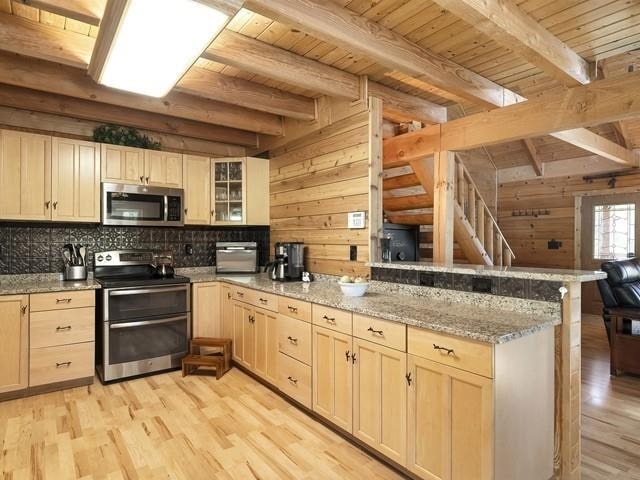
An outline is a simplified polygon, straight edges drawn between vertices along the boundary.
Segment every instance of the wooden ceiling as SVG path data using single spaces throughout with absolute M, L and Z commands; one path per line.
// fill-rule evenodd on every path
M 447 0 L 335 0 L 335 4 L 389 29 L 420 47 L 462 66 L 528 99 L 539 97 L 566 88 L 560 81 L 526 60 L 526 54 L 504 47 L 484 32 L 490 31 L 486 24 L 471 25 L 443 7 Z M 635 0 L 513 0 L 513 4 L 590 64 L 590 70 L 597 70 L 599 78 L 616 76 L 628 71 L 630 65 L 640 65 L 640 54 L 635 50 L 640 48 L 640 3 Z M 448 108 L 451 118 L 482 112 L 486 106 L 435 87 L 416 77 L 381 64 L 346 47 L 324 41 L 302 29 L 243 8 L 227 25 L 227 30 L 289 52 L 312 61 L 358 76 L 365 75 L 379 84 Z M 211 95 L 207 98 L 212 102 L 227 101 L 213 95 L 211 83 L 201 82 L 203 71 L 219 74 L 215 79 L 218 85 L 230 78 L 248 82 L 239 86 L 263 85 L 270 88 L 261 93 L 274 99 L 280 91 L 292 94 L 285 105 L 271 105 L 258 116 L 260 127 L 250 128 L 234 122 L 222 123 L 232 133 L 239 129 L 270 135 L 281 134 L 270 115 L 308 118 L 309 106 L 302 106 L 306 98 L 316 98 L 323 94 L 318 83 L 295 81 L 284 82 L 275 72 L 256 67 L 255 71 L 232 65 L 232 60 L 221 62 L 201 58 L 190 72 L 191 85 L 182 84 L 172 95 L 195 95 L 207 97 L 207 87 Z M 106 0 L 35 0 L 28 2 L 43 9 L 8 0 L 0 0 L 0 11 L 76 35 L 96 39 L 101 15 Z M 485 153 L 498 169 L 531 165 L 533 161 L 547 162 L 586 156 L 586 151 L 549 135 L 526 142 L 511 142 L 486 148 Z M 640 121 L 627 121 L 596 127 L 593 132 L 628 148 L 640 148 Z M 224 49 L 226 37 L 214 42 L 210 58 L 221 58 L 213 51 L 216 44 Z M 211 120 L 204 115 L 187 119 L 198 123 Z M 251 108 L 251 103 L 236 103 L 234 108 Z M 171 116 L 176 111 L 147 110 Z M 247 1 L 249 7 L 260 6 L 260 1 Z M 429 108 L 429 102 L 420 107 Z M 224 133 L 216 140 L 222 141 Z M 221 123 L 215 119 L 209 123 Z

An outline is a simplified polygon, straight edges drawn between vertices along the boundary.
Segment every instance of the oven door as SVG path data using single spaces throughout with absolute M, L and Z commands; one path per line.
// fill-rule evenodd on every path
M 190 334 L 190 314 L 183 314 L 177 316 L 163 317 L 134 321 L 112 322 L 105 322 L 103 327 L 108 328 L 108 345 L 104 345 L 108 351 L 108 364 L 112 365 L 136 362 L 145 362 L 151 359 L 169 356 L 182 357 L 187 353 Z
M 145 319 L 149 317 L 181 315 L 190 310 L 190 294 L 189 283 L 165 286 L 155 286 L 135 288 L 126 288 L 104 289 L 104 300 L 103 309 L 105 321 L 131 321 L 135 319 Z

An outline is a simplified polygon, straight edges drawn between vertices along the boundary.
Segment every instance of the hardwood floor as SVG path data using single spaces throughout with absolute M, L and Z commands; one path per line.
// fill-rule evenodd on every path
M 403 478 L 347 442 L 238 370 L 234 368 L 220 380 L 207 376 L 189 376 L 183 379 L 179 371 L 106 386 L 97 382 L 91 386 L 0 403 L 0 438 L 2 442 L 1 470 L 3 479 L 162 479 L 332 479 L 384 479 Z
M 2 442 L 0 465 L 4 480 L 27 479 L 221 479 L 394 479 L 400 476 L 295 408 L 238 370 L 234 368 L 219 381 L 207 376 L 190 376 L 183 379 L 179 371 L 106 386 L 101 384 L 0 403 L 0 438 Z M 603 325 L 599 317 L 586 316 L 583 323 L 583 480 L 640 479 L 640 377 L 609 378 L 608 348 Z
M 627 375 L 616 377 L 609 377 L 609 350 L 605 330 L 601 317 L 584 315 L 582 327 L 582 425 L 583 429 L 582 438 L 582 480 L 640 479 L 640 377 Z

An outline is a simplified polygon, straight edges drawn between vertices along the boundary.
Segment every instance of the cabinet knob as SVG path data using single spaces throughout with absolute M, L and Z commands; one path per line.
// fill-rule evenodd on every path
M 188 211 L 188 208 L 185 208 L 184 210 L 184 214 L 187 215 Z
M 45 204 L 46 209 L 49 209 L 51 203 L 50 201 L 46 201 Z
M 53 203 L 53 208 L 56 209 L 57 209 L 57 206 L 58 202 L 56 201 L 54 202 Z
M 140 182 L 144 184 L 144 176 L 140 176 L 140 178 L 139 176 Z
M 25 315 L 27 310 L 28 305 L 23 305 L 21 308 L 22 314 Z
M 215 210 L 211 210 L 210 212 L 211 216 L 214 216 L 215 214 Z
M 148 186 L 149 182 L 149 178 L 151 178 L 147 176 L 146 179 L 146 183 Z

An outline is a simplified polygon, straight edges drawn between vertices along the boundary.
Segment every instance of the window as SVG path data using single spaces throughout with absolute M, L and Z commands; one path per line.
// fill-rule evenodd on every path
M 621 259 L 631 257 L 635 255 L 635 204 L 630 204 L 608 205 L 594 205 L 594 233 L 593 258 L 605 260 Z

